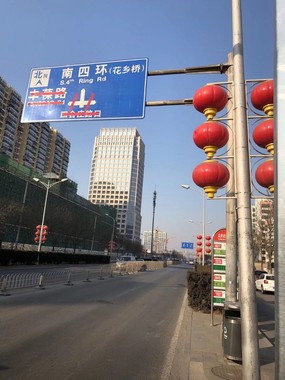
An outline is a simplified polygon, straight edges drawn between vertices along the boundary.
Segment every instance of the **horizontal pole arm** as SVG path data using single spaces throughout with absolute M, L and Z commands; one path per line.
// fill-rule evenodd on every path
M 148 101 L 146 102 L 146 106 L 162 106 L 179 105 L 193 105 L 193 99 L 189 99 L 191 98 L 187 99 L 175 100 L 170 100 L 152 101 Z
M 217 64 L 205 66 L 200 66 L 192 67 L 181 69 L 159 70 L 151 71 L 148 72 L 148 76 L 163 75 L 187 74 L 206 73 L 216 73 L 225 74 L 229 67 L 233 66 L 232 65 L 227 63 L 220 63 L 222 64 Z

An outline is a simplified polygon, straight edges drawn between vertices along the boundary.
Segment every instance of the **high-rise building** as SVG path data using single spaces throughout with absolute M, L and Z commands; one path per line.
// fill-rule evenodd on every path
M 97 204 L 108 205 L 115 207 L 117 211 L 116 224 L 117 232 L 128 240 L 136 241 L 140 242 L 141 218 L 141 209 L 144 167 L 145 147 L 143 142 L 136 128 L 101 128 L 100 135 L 95 138 L 91 168 L 88 199 L 93 203 Z
M 144 231 L 143 236 L 143 243 L 144 247 L 148 253 L 151 253 L 151 241 L 153 244 L 153 253 L 159 254 L 164 253 L 167 251 L 167 241 L 168 243 L 167 233 L 163 231 L 161 231 L 156 228 L 153 232 L 153 240 L 152 237 L 152 231 Z
M 67 176 L 70 148 L 70 142 L 64 138 L 61 134 L 47 123 L 27 123 L 23 124 L 20 122 L 23 105 L 20 95 L 12 88 L 0 77 L 0 152 L 4 153 L 17 162 L 34 170 L 40 173 L 51 172 L 63 176 Z
M 252 207 L 252 215 L 253 235 L 255 245 L 259 252 L 257 252 L 260 260 L 269 262 L 273 260 L 274 225 L 274 207 L 273 200 L 269 199 L 257 199 Z

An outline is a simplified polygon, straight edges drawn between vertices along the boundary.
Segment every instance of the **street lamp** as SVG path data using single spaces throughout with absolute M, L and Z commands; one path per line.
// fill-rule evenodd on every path
M 50 188 L 54 186 L 59 183 L 64 182 L 68 180 L 68 178 L 64 178 L 55 182 L 52 182 L 52 180 L 56 180 L 60 177 L 59 176 L 53 173 L 47 173 L 42 176 L 48 179 L 48 183 L 43 182 L 38 178 L 33 178 L 33 180 L 42 184 L 46 189 L 46 193 L 43 211 L 42 218 L 40 234 L 39 239 L 38 248 L 38 252 L 42 251 L 41 250 L 42 240 L 43 228 L 45 220 L 46 209 L 47 205 L 48 196 Z
M 115 223 L 115 218 L 114 218 L 108 214 L 106 213 L 104 214 L 113 220 L 113 225 L 111 239 L 110 252 L 110 256 L 112 255 L 113 251 L 113 241 L 114 237 Z
M 182 184 L 181 187 L 185 189 L 197 192 L 201 194 L 202 198 L 202 264 L 204 267 L 205 263 L 205 196 L 204 191 L 200 191 L 195 189 L 190 188 L 190 186 L 186 184 Z

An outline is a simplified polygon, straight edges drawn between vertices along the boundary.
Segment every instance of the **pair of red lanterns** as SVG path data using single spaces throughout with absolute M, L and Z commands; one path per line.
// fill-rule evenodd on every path
M 213 159 L 216 151 L 226 145 L 229 138 L 229 134 L 227 129 L 223 124 L 212 120 L 217 112 L 221 111 L 226 105 L 228 100 L 227 92 L 221 87 L 216 85 L 206 85 L 194 93 L 193 104 L 196 110 L 206 115 L 207 121 L 202 124 L 195 129 L 193 135 L 194 142 L 199 148 L 204 150 L 207 156 L 207 160 L 200 164 L 193 170 L 192 177 L 196 185 L 204 189 L 209 198 L 213 198 L 218 188 L 225 186 L 229 179 L 230 175 L 228 169 L 222 164 Z M 253 138 L 256 144 L 263 148 L 265 148 L 272 154 L 274 153 L 273 138 L 273 102 L 274 84 L 272 80 L 263 82 L 255 87 L 251 95 L 251 101 L 254 107 L 265 112 L 269 118 L 258 125 L 253 134 Z M 274 175 L 273 160 L 268 160 L 259 166 L 256 172 L 256 180 L 261 186 L 266 187 L 272 192 L 274 191 Z

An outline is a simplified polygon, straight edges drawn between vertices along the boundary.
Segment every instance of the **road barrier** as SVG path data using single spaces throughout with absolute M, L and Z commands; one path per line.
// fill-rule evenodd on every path
M 1 285 L 1 293 L 0 293 L 1 295 L 8 296 L 9 295 L 7 291 L 7 279 L 8 278 L 4 277 L 2 282 Z
M 39 279 L 39 282 L 38 287 L 41 289 L 45 289 L 44 282 L 44 277 L 42 274 Z
M 116 276 L 122 276 L 132 274 L 143 271 L 161 269 L 166 266 L 165 262 L 159 261 L 136 261 L 123 263 L 125 264 L 121 266 L 114 264 L 108 264 L 85 270 L 80 268 L 76 268 L 60 270 L 44 270 L 41 272 L 31 272 L 13 273 L 0 276 L 0 295 L 10 295 L 8 291 L 27 288 L 32 288 L 45 289 L 50 286 L 59 284 L 72 285 L 77 281 L 91 282 L 92 279 L 97 279 L 102 280 L 107 277 L 112 278 Z

